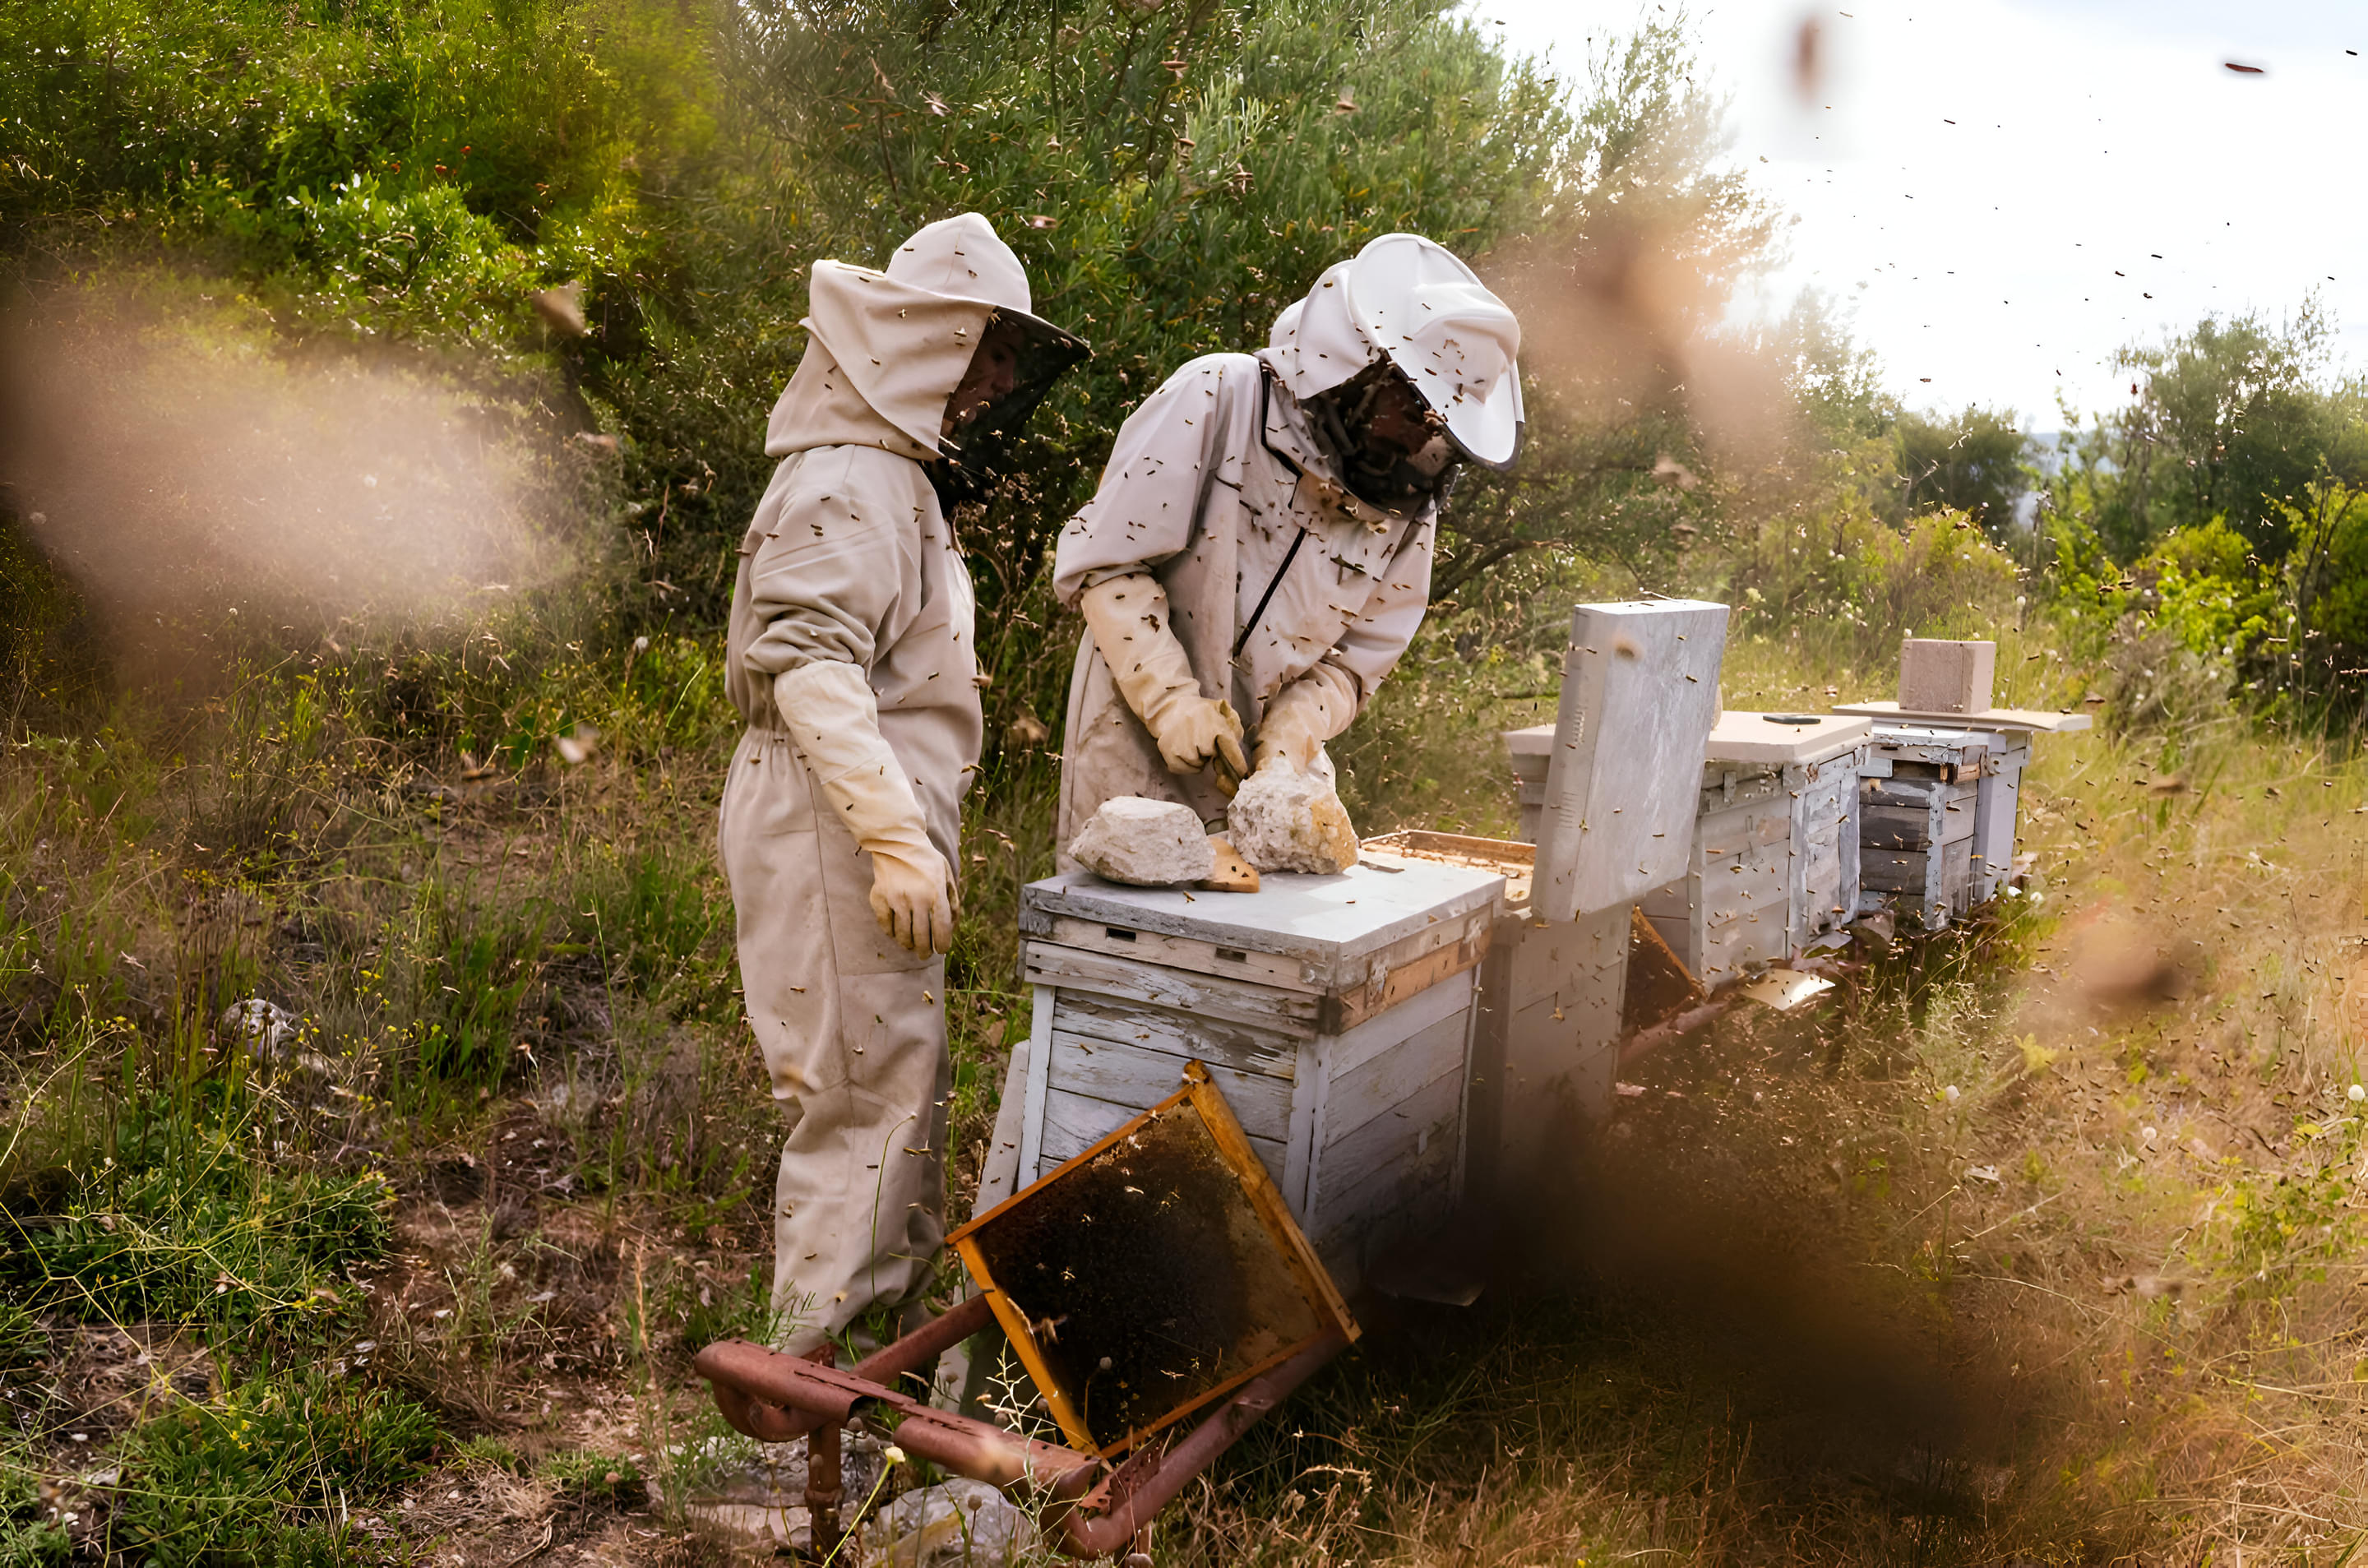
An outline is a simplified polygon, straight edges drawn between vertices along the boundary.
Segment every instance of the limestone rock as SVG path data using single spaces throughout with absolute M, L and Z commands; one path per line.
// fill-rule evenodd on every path
M 1110 881 L 1141 886 L 1164 886 L 1198 881 L 1212 875 L 1216 860 L 1198 814 L 1183 804 L 1135 797 L 1118 797 L 1106 801 L 1069 845 L 1069 854 L 1083 866 Z
M 1330 779 L 1319 772 L 1302 773 L 1284 766 L 1258 770 L 1241 785 L 1228 810 L 1229 842 L 1239 856 L 1260 871 L 1292 871 L 1332 875 L 1353 866 L 1359 858 L 1358 837 Z
M 806 1461 L 804 1442 L 764 1446 L 733 1434 L 686 1446 L 678 1454 L 678 1479 L 689 1517 L 708 1528 L 775 1551 L 805 1552 L 811 1551 L 811 1517 L 805 1506 Z M 858 1428 L 844 1434 L 842 1452 L 842 1506 L 850 1510 L 876 1491 L 884 1465 L 880 1439 Z
M 992 1486 L 973 1480 L 959 1478 L 902 1494 L 864 1528 L 865 1562 L 902 1568 L 1004 1568 L 1023 1559 L 1032 1562 L 1039 1534 L 1029 1514 Z

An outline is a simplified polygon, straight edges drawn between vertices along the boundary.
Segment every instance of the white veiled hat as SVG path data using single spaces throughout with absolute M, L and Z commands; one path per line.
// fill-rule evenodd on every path
M 1267 356 L 1293 394 L 1304 398 L 1338 387 L 1383 354 L 1413 381 L 1429 405 L 1445 418 L 1450 435 L 1466 457 L 1491 468 L 1508 467 L 1518 450 L 1524 417 L 1517 359 L 1520 331 L 1514 314 L 1460 258 L 1431 240 L 1409 233 L 1376 237 L 1353 258 L 1328 268 L 1304 299 L 1288 307 L 1275 322 Z
M 1086 352 L 1082 341 L 1032 313 L 1032 293 L 1023 264 L 982 215 L 964 213 L 926 225 L 899 245 L 883 270 L 825 260 L 814 263 L 811 276 L 808 316 L 801 323 L 824 346 L 862 401 L 903 433 L 912 445 L 906 455 L 936 456 L 943 449 L 942 421 L 948 400 L 969 367 L 988 322 L 1001 316 L 1024 326 L 1029 345 L 1047 350 L 1052 375 Z M 814 415 L 785 392 L 767 449 L 771 454 L 814 421 Z M 1033 408 L 1043 389 L 1035 385 L 1021 412 Z

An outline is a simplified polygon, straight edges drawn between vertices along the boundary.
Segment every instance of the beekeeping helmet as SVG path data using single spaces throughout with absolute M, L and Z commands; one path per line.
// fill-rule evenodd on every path
M 1267 357 L 1290 390 L 1304 403 L 1341 387 L 1383 358 L 1411 383 L 1452 445 L 1454 455 L 1499 471 L 1510 467 L 1519 449 L 1525 417 L 1517 363 L 1520 328 L 1513 313 L 1461 259 L 1433 241 L 1408 233 L 1376 237 L 1354 257 L 1327 269 L 1304 299 L 1286 309 L 1275 323 Z

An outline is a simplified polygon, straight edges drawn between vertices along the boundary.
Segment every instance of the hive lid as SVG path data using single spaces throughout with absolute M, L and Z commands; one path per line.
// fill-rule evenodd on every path
M 1850 715 L 1729 710 L 1720 714 L 1706 742 L 1706 761 L 1804 764 L 1822 761 L 1852 749 L 1868 736 L 1874 724 L 1871 719 Z
M 1432 861 L 1409 861 L 1386 865 L 1360 864 L 1338 875 L 1263 872 L 1258 891 L 1244 893 L 1128 887 L 1080 871 L 1030 883 L 1022 890 L 1022 929 L 1042 932 L 1049 916 L 1063 915 L 1249 950 L 1290 956 L 1316 965 L 1321 973 L 1446 921 L 1490 907 L 1503 897 L 1504 877 L 1493 869 Z
M 1944 713 L 1903 710 L 1895 699 L 1836 705 L 1837 713 L 1865 716 L 1880 722 L 1927 724 L 1952 730 L 1982 729 L 2046 733 L 2075 733 L 2092 729 L 2092 721 L 2088 714 L 2001 708 L 1991 708 L 1970 713 Z
M 1072 1445 L 1104 1457 L 1118 1454 L 1335 1331 L 1354 1341 L 1358 1328 L 1202 1062 L 1185 1063 L 1180 1089 L 948 1238 L 980 1285 L 1026 1369 Z
M 1717 685 L 1729 612 L 1725 605 L 1690 599 L 1579 605 L 1575 609 L 1539 823 L 1532 912 L 1550 921 L 1567 922 L 1578 915 L 1622 907 L 1686 874 L 1705 742 L 1718 710 Z

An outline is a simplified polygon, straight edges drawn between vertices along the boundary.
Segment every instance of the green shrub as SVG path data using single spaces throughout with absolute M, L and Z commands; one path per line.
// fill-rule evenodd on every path
M 22 1460 L 22 1454 L 14 1450 L 0 1451 L 0 1568 L 60 1568 L 70 1560 L 71 1540 L 65 1528 L 44 1517 L 37 1476 Z
M 629 1459 L 581 1450 L 563 1450 L 546 1458 L 541 1473 L 556 1485 L 564 1499 L 580 1506 L 609 1505 L 621 1506 L 635 1504 L 646 1497 L 646 1483 L 637 1465 Z
M 188 1406 L 135 1427 L 120 1447 L 124 1476 L 108 1524 L 111 1548 L 156 1568 L 285 1568 L 352 1562 L 355 1547 L 334 1520 L 411 1477 L 438 1435 L 427 1410 L 396 1395 L 308 1372 L 250 1382 L 213 1404 Z
M 285 1159 L 260 1159 L 253 1143 L 258 1124 L 245 1107 L 209 1108 L 193 1096 L 177 1105 L 155 1096 L 136 1102 L 117 1131 L 114 1153 L 68 1174 L 65 1199 L 51 1214 L 7 1214 L 0 1238 L 0 1277 L 27 1301 L 57 1304 L 85 1317 L 281 1326 L 340 1320 L 354 1303 L 338 1275 L 346 1264 L 381 1254 L 388 1240 L 392 1189 L 382 1175 L 313 1169 Z

